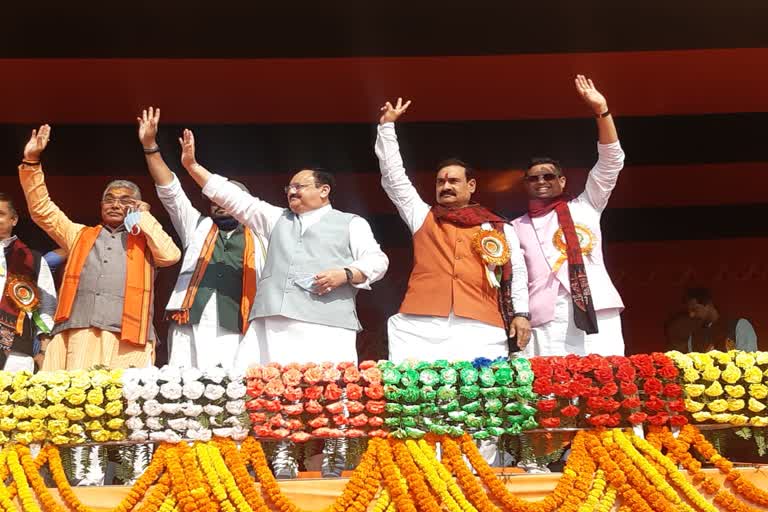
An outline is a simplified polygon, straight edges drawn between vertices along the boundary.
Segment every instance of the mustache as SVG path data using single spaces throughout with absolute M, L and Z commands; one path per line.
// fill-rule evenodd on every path
M 295 198 L 300 199 L 300 196 L 297 194 L 292 194 L 288 196 L 289 201 L 290 200 Z
M 441 198 L 443 196 L 452 195 L 450 196 L 454 196 L 457 194 L 453 191 L 447 190 L 446 191 L 442 191 L 440 194 Z

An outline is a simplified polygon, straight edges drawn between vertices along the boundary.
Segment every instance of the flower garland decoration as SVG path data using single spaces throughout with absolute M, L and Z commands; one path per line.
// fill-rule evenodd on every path
M 765 373 L 768 369 L 768 352 L 747 352 L 732 350 L 727 352 L 715 351 L 685 354 L 675 351 L 667 353 L 682 370 L 686 398 L 685 403 L 686 409 L 697 423 L 720 423 L 734 426 L 763 427 L 768 426 L 768 416 L 764 412 L 768 404 L 768 382 Z
M 480 359 L 471 362 L 467 361 L 449 362 L 445 360 L 430 362 L 406 361 L 398 365 L 388 361 L 379 363 L 382 373 L 387 416 L 383 423 L 395 438 L 422 438 L 427 432 L 439 435 L 459 436 L 468 431 L 476 439 L 486 439 L 504 434 L 515 434 L 538 427 L 535 417 L 536 409 L 530 404 L 535 398 L 532 387 L 534 375 L 527 359 L 519 358 L 511 360 L 500 358 L 496 360 Z
M 125 424 L 129 431 L 128 438 L 135 441 L 178 442 L 183 439 L 205 441 L 215 436 L 243 440 L 249 432 L 249 420 L 245 405 L 246 390 L 244 372 L 235 369 L 225 370 L 220 367 L 209 368 L 202 371 L 195 368 L 180 369 L 172 366 L 125 370 L 122 379 L 124 397 L 126 401 L 125 413 L 127 417 Z
M 605 357 L 593 354 L 583 357 L 571 354 L 563 357 L 553 356 L 532 358 L 531 366 L 536 377 L 533 384 L 533 391 L 542 397 L 536 404 L 539 423 L 545 428 L 586 426 L 597 427 L 617 427 L 623 425 L 638 425 L 646 423 L 657 425 L 669 424 L 679 426 L 688 422 L 684 414 L 685 406 L 679 372 L 672 359 L 661 353 L 632 355 L 628 357 L 616 356 Z
M 125 439 L 122 394 L 120 378 L 122 370 L 87 370 L 72 371 L 39 372 L 34 375 L 27 371 L 11 372 L 0 371 L 0 445 L 11 441 L 22 444 L 39 443 L 47 441 L 59 444 L 71 444 L 92 441 L 96 442 L 119 441 Z
M 250 368 L 247 373 L 247 392 L 250 400 L 246 404 L 255 435 L 260 438 L 273 439 L 289 439 L 296 442 L 305 441 L 313 437 L 324 438 L 352 438 L 365 436 L 382 437 L 388 435 L 381 428 L 384 423 L 382 416 L 385 407 L 383 388 L 381 382 L 381 372 L 373 361 L 365 361 L 359 367 L 353 363 L 291 364 L 284 366 L 275 363 Z

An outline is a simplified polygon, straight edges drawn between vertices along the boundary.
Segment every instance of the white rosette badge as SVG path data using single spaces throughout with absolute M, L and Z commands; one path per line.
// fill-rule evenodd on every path
M 510 254 L 508 245 L 503 234 L 495 230 L 480 229 L 472 240 L 472 247 L 475 253 L 478 254 L 485 264 L 485 271 L 487 279 L 490 285 L 495 288 L 500 288 L 501 271 L 504 264 L 509 260 Z

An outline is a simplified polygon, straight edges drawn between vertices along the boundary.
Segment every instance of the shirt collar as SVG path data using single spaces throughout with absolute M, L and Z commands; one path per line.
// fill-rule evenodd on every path
M 331 203 L 323 206 L 317 209 L 300 214 L 297 214 L 300 219 L 304 220 L 308 220 L 317 217 L 321 216 L 332 209 Z
M 16 240 L 17 240 L 17 237 L 18 236 L 14 235 L 4 240 L 0 240 L 0 248 L 6 248 Z

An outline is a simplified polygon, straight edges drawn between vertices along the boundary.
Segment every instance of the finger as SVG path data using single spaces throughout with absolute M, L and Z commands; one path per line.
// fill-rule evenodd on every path
M 178 140 L 183 151 L 185 146 L 184 141 L 181 136 L 180 138 L 179 136 Z
M 392 110 L 393 108 L 392 104 L 391 103 L 387 101 L 385 105 L 386 109 L 388 110 Z
M 31 135 L 30 139 L 32 140 L 36 139 L 37 135 L 37 130 L 33 129 Z
M 398 97 L 397 104 L 396 103 L 396 108 L 399 110 L 401 108 L 402 104 L 402 98 L 400 97 Z
M 142 111 L 142 120 L 145 124 L 147 121 L 147 111 L 148 110 L 144 109 Z
M 157 108 L 155 111 L 155 117 L 154 119 L 155 123 L 159 123 L 160 117 L 160 108 Z
M 587 81 L 589 85 L 589 86 L 591 89 L 595 89 L 595 87 L 593 81 L 590 79 L 587 80 Z
M 401 113 L 404 113 L 408 108 L 412 102 L 413 101 L 409 100 L 402 106 L 401 111 Z
M 142 119 L 141 117 L 137 117 L 137 122 L 140 127 L 142 123 Z

